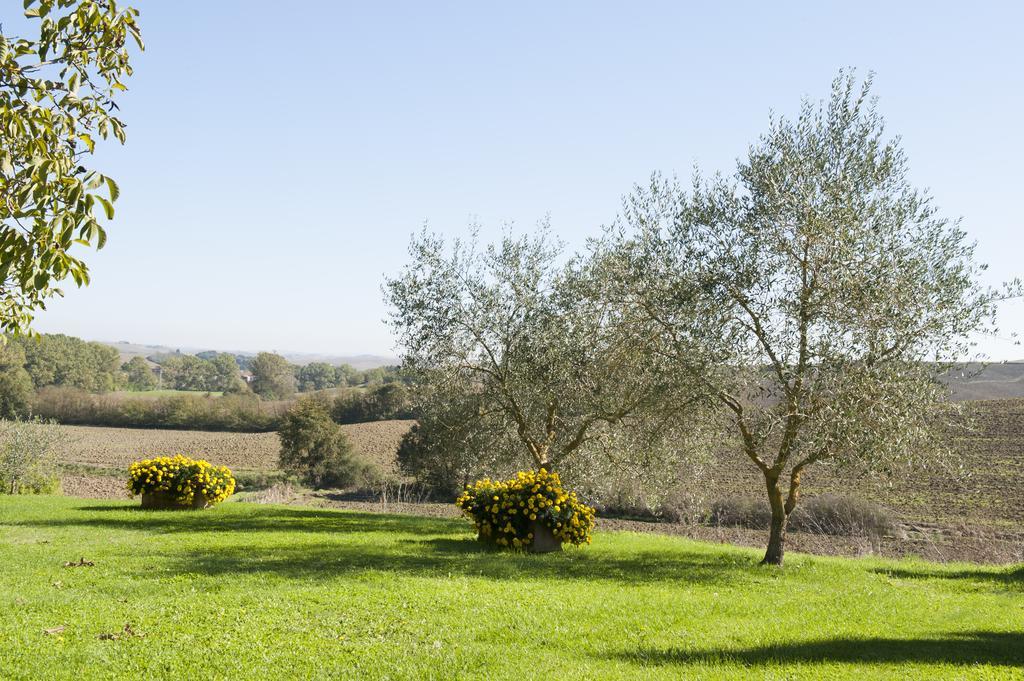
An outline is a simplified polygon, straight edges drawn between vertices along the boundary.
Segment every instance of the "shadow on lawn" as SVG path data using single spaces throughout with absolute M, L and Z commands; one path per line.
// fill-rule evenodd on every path
M 946 570 L 923 567 L 919 568 L 884 568 L 874 569 L 876 573 L 901 579 L 940 579 L 963 580 L 978 582 L 989 582 L 1013 590 L 1024 590 L 1024 565 L 999 568 L 981 567 L 970 570 Z
M 744 572 L 756 575 L 758 568 L 744 556 L 689 550 L 623 553 L 568 547 L 564 552 L 544 555 L 510 554 L 489 549 L 472 538 L 469 524 L 455 520 L 303 508 L 247 506 L 243 512 L 221 508 L 201 512 L 179 511 L 143 511 L 132 505 L 83 506 L 65 516 L 49 519 L 26 519 L 15 524 L 43 527 L 87 527 L 136 530 L 151 533 L 219 533 L 225 536 L 206 549 L 182 550 L 172 542 L 154 550 L 152 566 L 139 571 L 138 576 L 160 578 L 173 574 L 224 576 L 255 573 L 271 574 L 287 578 L 327 579 L 347 574 L 373 571 L 421 576 L 456 575 L 505 580 L 552 578 L 568 580 L 609 580 L 630 584 L 669 581 L 680 583 L 724 583 Z M 284 539 L 258 533 L 294 533 Z
M 747 665 L 764 665 L 774 663 L 825 663 L 830 662 L 864 664 L 939 663 L 963 665 L 986 664 L 1001 666 L 1024 666 L 1024 632 L 973 631 L 949 634 L 943 637 L 920 639 L 870 638 L 844 638 L 781 644 L 750 648 L 685 651 L 677 649 L 643 649 L 614 656 L 620 659 L 643 665 L 680 665 L 736 662 Z
M 375 572 L 419 576 L 452 576 L 479 577 L 503 581 L 546 579 L 571 580 L 604 580 L 632 584 L 660 582 L 713 584 L 730 581 L 738 572 L 757 570 L 753 564 L 706 554 L 635 552 L 620 554 L 568 548 L 565 552 L 545 555 L 511 554 L 482 547 L 474 538 L 468 536 L 462 539 L 446 538 L 401 539 L 379 543 L 354 543 L 339 542 L 292 545 L 224 547 L 169 556 L 164 571 L 217 576 L 260 573 L 299 579 L 327 579 L 354 573 Z
M 245 513 L 237 513 L 223 507 L 214 508 L 203 511 L 142 509 L 137 505 L 90 505 L 73 508 L 76 514 L 54 519 L 17 521 L 12 524 L 48 527 L 92 527 L 166 533 L 279 532 L 328 533 L 347 532 L 351 533 L 378 532 L 386 533 L 405 532 L 414 534 L 433 533 L 450 533 L 458 526 L 449 519 L 444 519 L 308 508 L 270 507 L 245 503 Z

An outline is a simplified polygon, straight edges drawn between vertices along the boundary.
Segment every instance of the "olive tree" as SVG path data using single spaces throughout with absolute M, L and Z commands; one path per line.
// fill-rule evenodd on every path
M 490 428 L 497 424 L 514 437 L 524 458 L 538 468 L 558 468 L 582 449 L 595 444 L 617 427 L 628 426 L 663 403 L 666 375 L 648 353 L 638 352 L 647 339 L 634 337 L 627 312 L 604 301 L 597 269 L 588 261 L 567 258 L 544 225 L 535 234 L 518 237 L 506 234 L 499 242 L 480 248 L 475 229 L 469 241 L 456 240 L 449 246 L 443 238 L 424 231 L 410 242 L 411 261 L 400 275 L 386 282 L 386 296 L 391 308 L 391 321 L 403 351 L 404 367 L 421 387 L 436 395 L 474 395 L 479 427 Z
M 643 311 L 646 326 L 662 336 L 661 348 L 680 380 L 699 386 L 718 406 L 737 439 L 737 451 L 763 474 L 772 520 L 764 564 L 782 564 L 788 519 L 799 502 L 802 478 L 814 464 L 847 465 L 865 474 L 921 462 L 941 452 L 936 432 L 945 391 L 936 379 L 943 363 L 963 358 L 971 351 L 971 335 L 993 323 L 997 292 L 979 286 L 973 245 L 956 222 L 942 217 L 929 195 L 910 185 L 907 160 L 898 139 L 887 138 L 867 80 L 858 85 L 851 73 L 838 76 L 827 102 L 804 101 L 797 120 L 776 117 L 731 177 L 695 178 L 688 191 L 658 175 L 626 199 L 619 228 L 599 247 L 616 266 L 618 304 Z
M 119 189 L 114 180 L 84 165 L 93 152 L 97 141 L 111 136 L 123 143 L 125 135 L 115 101 L 132 69 L 129 60 L 129 40 L 142 49 L 136 9 L 119 8 L 115 0 L 26 0 L 25 16 L 38 23 L 38 36 L 0 35 L 0 260 L 0 330 L 7 334 L 28 331 L 35 311 L 44 307 L 47 298 L 61 293 L 56 284 L 70 276 L 79 287 L 89 282 L 87 265 L 70 251 L 74 245 L 103 247 L 106 236 L 101 220 L 112 220 Z

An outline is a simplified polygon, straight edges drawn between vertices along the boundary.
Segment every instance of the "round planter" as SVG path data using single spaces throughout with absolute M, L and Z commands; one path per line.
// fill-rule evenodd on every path
M 140 506 L 144 509 L 179 510 L 192 510 L 205 509 L 209 504 L 204 494 L 195 494 L 191 504 L 184 504 L 178 501 L 174 496 L 167 492 L 160 491 L 156 492 L 143 492 Z
M 546 525 L 538 521 L 531 521 L 531 531 L 533 534 L 533 539 L 527 550 L 532 553 L 546 553 L 560 551 L 562 550 L 562 543 Z
M 539 521 L 531 521 L 530 526 L 530 531 L 534 535 L 530 545 L 526 547 L 527 551 L 531 553 L 548 553 L 562 550 L 562 544 L 560 540 L 556 538 L 550 529 Z M 483 536 L 478 533 L 477 539 L 481 542 L 494 546 L 498 546 L 493 536 Z

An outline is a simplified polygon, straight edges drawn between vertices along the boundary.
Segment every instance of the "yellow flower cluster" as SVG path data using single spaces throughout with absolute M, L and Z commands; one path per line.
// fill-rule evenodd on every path
M 192 505 L 198 495 L 203 495 L 208 506 L 221 502 L 233 494 L 235 487 L 235 481 L 230 470 L 223 466 L 214 466 L 204 460 L 196 460 L 180 455 L 171 457 L 160 457 L 138 461 L 131 464 L 129 468 L 128 490 L 133 495 L 148 493 L 166 493 L 174 497 L 177 502 L 184 505 Z
M 480 539 L 505 547 L 526 548 L 532 542 L 537 523 L 542 524 L 550 530 L 559 541 L 576 545 L 589 544 L 594 523 L 594 509 L 581 503 L 574 492 L 567 492 L 563 489 L 558 474 L 541 468 L 538 472 L 519 472 L 516 477 L 506 481 L 496 481 L 486 478 L 466 487 L 455 503 L 474 523 Z

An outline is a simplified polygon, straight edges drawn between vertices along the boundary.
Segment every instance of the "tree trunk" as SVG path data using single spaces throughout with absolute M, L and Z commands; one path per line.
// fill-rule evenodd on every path
M 788 522 L 788 517 L 777 477 L 766 476 L 766 481 L 772 514 L 768 544 L 765 555 L 760 564 L 765 565 L 771 565 L 782 566 L 784 558 L 786 530 Z

